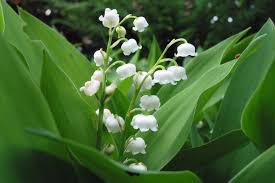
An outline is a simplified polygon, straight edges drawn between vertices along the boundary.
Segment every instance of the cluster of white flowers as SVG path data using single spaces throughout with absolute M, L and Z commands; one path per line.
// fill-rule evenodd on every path
M 126 132 L 130 124 L 140 134 L 151 131 L 152 132 L 158 132 L 158 123 L 153 113 L 160 109 L 160 99 L 155 95 L 141 95 L 144 91 L 148 92 L 155 84 L 165 85 L 170 84 L 174 85 L 181 80 L 186 80 L 187 78 L 186 72 L 184 67 L 178 65 L 174 59 L 168 58 L 163 58 L 168 48 L 178 42 L 184 42 L 177 47 L 176 57 L 196 56 L 195 47 L 184 39 L 173 39 L 167 46 L 165 50 L 152 68 L 148 72 L 142 71 L 137 71 L 136 65 L 129 63 L 127 64 L 121 61 L 116 61 L 112 63 L 113 60 L 110 56 L 110 51 L 122 41 L 121 48 L 124 55 L 127 56 L 142 48 L 135 39 L 129 39 L 125 38 L 127 31 L 121 24 L 128 19 L 134 19 L 133 24 L 133 30 L 139 32 L 143 32 L 149 25 L 144 17 L 136 17 L 128 14 L 124 19 L 120 20 L 117 10 L 106 8 L 104 15 L 99 16 L 99 19 L 105 27 L 109 28 L 109 40 L 106 52 L 102 49 L 97 50 L 94 54 L 94 61 L 96 66 L 99 67 L 93 74 L 90 80 L 86 82 L 84 86 L 80 88 L 87 96 L 91 96 L 95 95 L 99 102 L 99 109 L 95 112 L 99 117 L 99 126 L 101 121 L 103 123 L 109 133 L 120 133 L 124 139 L 125 146 L 123 148 L 122 152 L 134 155 L 141 154 L 146 154 L 146 142 L 141 136 L 137 137 L 130 133 L 130 137 Z M 135 88 L 136 93 L 132 100 L 129 110 L 124 118 L 118 115 L 113 114 L 110 110 L 105 108 L 106 98 L 110 97 L 115 91 L 117 87 L 116 82 L 127 79 L 127 78 L 132 77 L 133 85 Z M 117 81 L 113 82 L 108 86 L 105 84 L 108 82 L 107 73 L 108 70 L 118 64 L 122 64 L 116 68 Z M 144 171 L 148 169 L 142 162 L 136 162 L 129 165 L 130 169 L 138 171 Z M 103 149 L 109 154 L 113 152 L 117 147 L 109 144 Z M 112 37 L 115 32 L 117 33 L 118 40 L 112 44 Z M 169 62 L 173 64 L 165 68 L 162 64 L 165 62 Z M 139 108 L 135 106 L 136 100 L 140 96 Z M 133 115 L 137 111 L 141 111 L 140 113 Z M 101 143 L 97 148 L 101 149 Z M 101 138 L 99 135 L 97 138 Z

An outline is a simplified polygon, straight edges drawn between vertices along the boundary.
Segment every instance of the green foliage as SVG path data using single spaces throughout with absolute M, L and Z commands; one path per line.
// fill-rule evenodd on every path
M 54 182 L 48 177 L 43 175 L 50 170 L 57 172 L 56 179 L 64 180 L 67 175 L 79 176 L 83 182 L 131 182 L 135 183 L 144 182 L 183 182 L 194 183 L 207 182 L 259 182 L 263 180 L 270 182 L 274 181 L 272 174 L 274 163 L 274 97 L 275 49 L 274 44 L 275 40 L 274 23 L 269 19 L 256 35 L 244 37 L 247 30 L 233 36 L 205 51 L 185 63 L 188 80 L 182 81 L 176 86 L 167 86 L 153 89 L 160 97 L 162 105 L 155 115 L 159 124 L 159 131 L 142 134 L 147 143 L 146 154 L 137 158 L 148 166 L 149 171 L 139 173 L 133 172 L 126 166 L 116 160 L 117 149 L 111 157 L 95 149 L 95 140 L 97 119 L 95 113 L 97 106 L 95 97 L 88 98 L 79 93 L 79 89 L 96 68 L 79 51 L 57 32 L 23 10 L 17 15 L 4 1 L 0 2 L 0 27 L 3 32 L 0 36 L 0 130 L 1 134 L 0 143 L 0 182 Z M 112 98 L 109 107 L 117 113 L 124 116 L 129 105 L 128 93 L 124 91 L 131 88 L 131 80 L 126 80 L 118 84 L 118 89 Z M 150 45 L 149 58 L 143 58 L 138 51 L 129 62 L 136 63 L 140 68 L 147 69 L 152 65 L 160 54 L 160 47 L 154 38 Z M 41 169 L 46 164 L 40 163 L 33 154 L 40 152 L 44 157 L 53 159 L 50 168 Z M 24 165 L 35 164 L 24 177 L 19 175 L 24 172 L 16 166 L 22 161 Z M 119 138 L 104 133 L 104 142 L 119 143 Z M 84 2 L 77 7 L 72 7 L 67 11 L 74 11 L 80 8 L 87 8 Z M 71 170 L 69 174 L 58 173 L 65 167 Z M 199 128 L 195 126 L 201 120 L 204 126 Z M 62 169 L 56 166 L 62 161 Z M 234 58 L 237 53 L 241 54 L 240 58 Z M 28 174 L 36 179 L 26 178 Z

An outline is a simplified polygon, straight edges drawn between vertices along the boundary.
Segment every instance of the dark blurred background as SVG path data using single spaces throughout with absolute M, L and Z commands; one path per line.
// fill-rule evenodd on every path
M 150 29 L 139 37 L 145 46 L 151 41 L 154 34 L 163 48 L 169 40 L 176 37 L 185 37 L 190 42 L 205 49 L 215 44 L 229 36 L 238 32 L 250 26 L 252 27 L 252 32 L 256 32 L 270 16 L 271 20 L 275 20 L 275 0 L 134 0 L 130 1 L 126 0 L 8 0 L 14 6 L 19 5 L 49 25 L 55 28 L 60 32 L 71 42 L 77 45 L 82 52 L 90 57 L 95 50 L 104 46 L 106 41 L 106 30 L 97 19 L 104 11 L 106 7 L 117 9 L 121 18 L 129 13 L 146 17 L 150 25 Z M 129 37 L 137 35 L 131 31 L 132 23 L 127 24 Z

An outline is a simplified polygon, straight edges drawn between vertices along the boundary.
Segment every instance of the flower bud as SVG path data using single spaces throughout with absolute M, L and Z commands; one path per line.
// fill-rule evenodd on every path
M 141 97 L 140 100 L 140 107 L 145 110 L 149 111 L 158 110 L 160 106 L 160 98 L 159 100 L 158 96 L 154 95 L 148 96 L 149 95 L 145 95 Z
M 105 154 L 110 155 L 112 154 L 115 149 L 115 146 L 113 144 L 109 144 L 105 146 L 103 150 Z
M 138 72 L 138 74 L 137 72 L 133 78 L 133 81 L 136 86 L 139 87 L 142 82 L 148 73 L 146 72 Z M 147 89 L 145 90 L 150 90 L 154 84 L 152 80 L 152 77 L 149 75 L 145 80 L 141 89 L 143 90 Z
M 145 150 L 146 146 L 145 142 L 141 137 L 133 138 L 134 137 L 130 138 L 128 142 L 125 150 L 126 152 L 130 152 L 134 155 L 141 153 L 141 154 L 145 154 L 146 152 Z
M 146 131 L 150 130 L 154 132 L 158 130 L 158 126 L 156 118 L 152 115 L 148 115 L 138 114 L 139 115 L 135 115 L 132 120 L 131 125 L 132 125 L 134 129 L 138 129 L 142 132 L 146 132 Z
M 115 83 L 114 83 L 110 84 L 110 85 L 106 87 L 105 92 L 107 95 L 110 95 L 116 90 L 117 86 Z
M 145 18 L 143 17 L 138 17 L 134 20 L 133 24 L 134 24 L 133 30 L 135 31 L 142 32 L 146 29 L 145 28 L 149 26 L 149 25 Z
M 86 82 L 84 86 L 80 88 L 80 91 L 85 93 L 88 96 L 92 96 L 99 90 L 100 86 L 100 81 L 96 80 L 93 80 Z
M 175 81 L 186 80 L 187 78 L 187 77 L 184 67 L 178 66 L 169 66 L 167 70 L 172 72 L 173 76 L 173 80 Z
M 124 121 L 120 116 L 116 116 L 116 117 L 113 115 L 111 115 L 107 117 L 104 124 L 105 124 L 106 127 L 109 133 L 117 133 L 123 131 L 125 122 Z
M 137 50 L 142 48 L 142 46 L 138 46 L 138 45 L 135 39 L 129 39 L 129 40 L 124 42 L 121 46 L 121 48 L 123 52 L 123 54 L 127 56 L 131 54 L 132 53 L 136 52 Z
M 103 79 L 104 75 L 103 77 L 104 74 L 102 70 L 96 70 L 93 74 L 91 78 L 91 80 L 97 80 L 101 82 L 103 81 Z
M 133 163 L 129 165 L 129 168 L 132 170 L 139 172 L 143 171 L 147 171 L 147 167 L 142 163 L 141 162 L 139 163 Z
M 136 73 L 136 66 L 133 64 L 125 64 L 121 66 L 116 69 L 116 71 L 120 80 L 123 80 L 129 77 L 130 77 Z
M 170 83 L 174 85 L 177 84 L 174 81 L 173 77 L 173 73 L 171 71 L 165 70 L 158 70 L 154 73 L 154 77 L 153 81 L 154 83 L 158 83 L 162 85 L 168 84 Z
M 108 28 L 112 28 L 118 25 L 119 23 L 119 14 L 118 14 L 116 9 L 110 10 L 112 9 L 106 8 L 105 11 L 104 16 L 101 15 L 99 18 L 100 22 L 101 21 L 103 25 L 104 26 Z
M 192 44 L 188 43 L 184 43 L 180 45 L 177 48 L 177 54 L 174 56 L 178 57 L 182 57 L 193 56 L 197 56 L 197 53 L 195 52 L 195 48 Z
M 98 50 L 94 53 L 93 58 L 94 56 L 94 61 L 96 64 L 96 66 L 102 66 L 104 64 L 104 60 L 106 56 L 106 52 L 105 52 L 102 50 Z M 109 57 L 109 62 L 113 60 L 111 59 L 113 58 Z
M 126 30 L 123 26 L 119 26 L 116 28 L 116 32 L 118 36 L 118 38 L 124 38 L 126 34 Z

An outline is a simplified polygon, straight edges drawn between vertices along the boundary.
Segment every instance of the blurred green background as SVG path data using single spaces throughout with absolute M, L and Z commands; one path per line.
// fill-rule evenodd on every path
M 106 31 L 98 20 L 98 18 L 104 11 L 106 7 L 117 9 L 121 17 L 130 13 L 146 17 L 150 25 L 149 31 L 141 34 L 139 39 L 142 39 L 143 45 L 150 45 L 146 43 L 153 41 L 152 40 L 153 33 L 162 47 L 171 39 L 175 37 L 185 37 L 192 43 L 203 48 L 207 48 L 215 44 L 229 36 L 238 32 L 252 25 L 252 31 L 257 31 L 269 16 L 273 21 L 275 18 L 275 13 L 273 9 L 275 6 L 275 0 L 169 0 L 171 1 L 163 0 L 106 0 L 8 0 L 11 4 L 20 6 L 27 10 L 37 17 L 58 30 L 71 42 L 77 45 L 82 52 L 89 56 L 97 49 L 105 45 Z M 136 35 L 131 35 L 131 29 L 132 23 L 128 23 L 128 37 Z

